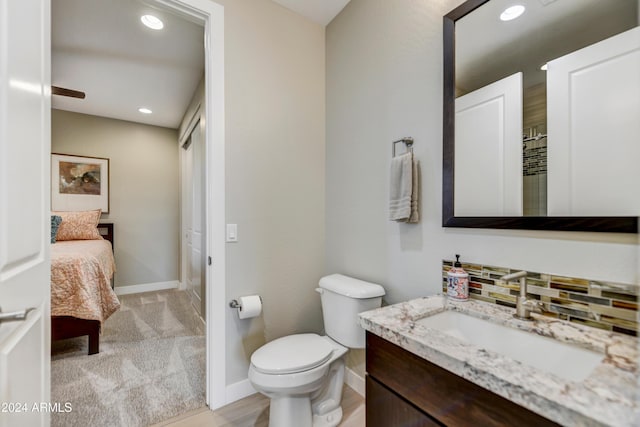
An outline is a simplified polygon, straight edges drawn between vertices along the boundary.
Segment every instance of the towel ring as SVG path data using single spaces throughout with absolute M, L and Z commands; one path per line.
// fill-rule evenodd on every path
M 396 157 L 396 152 L 395 148 L 397 143 L 404 143 L 407 149 L 407 151 L 413 153 L 413 147 L 414 139 L 411 137 L 406 137 L 392 142 L 392 157 Z

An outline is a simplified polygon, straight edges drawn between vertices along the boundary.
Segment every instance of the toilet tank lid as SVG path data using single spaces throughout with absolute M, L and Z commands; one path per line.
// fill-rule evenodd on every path
M 328 290 L 338 294 L 353 298 L 360 299 L 379 297 L 385 295 L 385 291 L 383 287 L 379 285 L 343 275 L 339 274 L 333 274 L 321 278 L 319 284 L 320 288 Z

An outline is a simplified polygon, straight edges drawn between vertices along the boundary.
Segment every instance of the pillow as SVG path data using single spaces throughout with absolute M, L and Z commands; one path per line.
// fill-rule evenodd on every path
M 103 240 L 97 228 L 101 213 L 101 209 L 87 211 L 53 212 L 53 215 L 61 216 L 62 220 L 56 237 L 57 241 L 78 240 Z
M 51 215 L 51 233 L 50 240 L 51 238 L 51 243 L 55 243 L 56 241 L 56 235 L 57 235 L 60 224 L 62 222 L 62 218 L 60 216 L 56 215 Z

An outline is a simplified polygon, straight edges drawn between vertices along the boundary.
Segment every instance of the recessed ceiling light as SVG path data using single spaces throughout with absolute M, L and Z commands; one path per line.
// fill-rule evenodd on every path
M 160 19 L 153 15 L 143 15 L 141 18 L 141 22 L 146 26 L 150 28 L 155 30 L 159 30 L 163 28 L 164 26 L 163 22 Z
M 509 21 L 517 18 L 523 14 L 525 10 L 525 7 L 521 5 L 515 5 L 506 9 L 501 13 L 500 18 L 503 21 Z
M 139 112 L 145 114 L 151 114 L 152 112 L 153 111 L 149 109 L 144 107 L 142 107 L 138 109 Z
M 547 71 L 548 66 L 546 62 L 545 64 L 543 64 L 540 68 L 540 70 L 545 71 Z

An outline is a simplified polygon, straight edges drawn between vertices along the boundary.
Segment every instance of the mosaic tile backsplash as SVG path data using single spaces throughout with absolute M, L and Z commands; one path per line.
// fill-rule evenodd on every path
M 547 149 L 546 145 L 541 147 L 537 147 L 527 148 L 523 150 L 523 176 L 532 176 L 547 173 Z
M 582 278 L 565 277 L 542 273 L 528 272 L 527 281 L 527 294 L 529 298 L 541 301 L 545 308 L 544 315 L 565 320 L 601 329 L 637 336 L 638 330 L 638 286 L 591 280 Z M 506 282 L 500 279 L 503 275 L 519 271 L 518 269 L 467 263 L 461 263 L 469 275 L 469 288 L 470 298 L 515 308 L 520 286 L 518 280 Z M 446 295 L 447 273 L 453 265 L 452 260 L 443 260 L 442 269 L 443 282 L 442 283 L 443 291 Z

